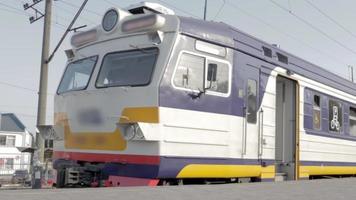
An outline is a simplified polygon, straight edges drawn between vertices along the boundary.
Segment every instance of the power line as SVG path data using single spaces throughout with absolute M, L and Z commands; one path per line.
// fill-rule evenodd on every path
M 0 10 L 5 11 L 9 13 L 16 14 L 23 16 L 29 16 L 24 13 L 17 12 L 13 10 L 1 7 L 0 6 Z
M 59 1 L 54 1 L 54 3 L 55 7 L 59 8 L 60 11 L 63 11 L 70 14 L 76 14 L 76 12 L 72 10 L 66 8 L 62 6 L 60 6 L 57 2 Z M 81 17 L 81 20 L 83 20 L 89 23 L 94 24 L 95 24 L 95 22 L 87 18 Z M 62 16 L 61 18 L 63 18 Z
M 0 10 L 2 10 L 10 13 L 19 15 L 24 16 L 30 17 L 31 15 L 28 13 L 22 10 L 17 8 L 0 2 L 0 6 L 6 7 L 4 8 L 2 8 L 0 7 Z M 55 28 L 63 29 L 64 25 L 56 21 L 53 21 L 52 19 L 52 23 L 57 27 Z
M 218 11 L 214 17 L 213 20 L 215 20 L 220 14 L 224 7 L 226 3 L 226 0 L 221 0 L 223 1 L 221 6 L 220 7 Z
M 37 94 L 37 90 L 30 88 L 25 87 L 18 85 L 14 84 L 1 81 L 0 80 L 0 84 L 3 85 L 19 89 L 28 91 L 33 92 Z M 55 94 L 47 93 L 47 95 L 53 95 Z
M 105 2 L 111 5 L 115 6 L 119 6 L 119 5 L 112 2 L 108 0 L 104 0 Z
M 9 105 L 4 104 L 0 104 L 0 107 L 11 107 L 22 108 L 26 108 L 37 109 L 37 106 L 22 105 L 11 105 L 7 104 Z
M 75 14 L 75 11 L 70 10 L 63 7 L 64 6 L 60 6 L 56 3 L 55 3 L 55 7 L 59 8 L 59 10 L 67 13 L 74 14 Z M 96 23 L 91 20 L 83 17 L 80 18 L 80 19 L 87 22 L 91 24 L 95 24 Z M 67 20 L 69 19 L 60 16 L 56 16 L 56 17 L 61 18 Z M 54 1 L 56 2 L 58 1 Z
M 331 21 L 335 24 L 340 28 L 349 34 L 354 38 L 356 38 L 356 36 L 353 32 L 349 30 L 344 26 L 342 25 L 330 16 L 325 12 L 319 8 L 314 4 L 308 0 L 303 0 L 315 9 L 320 13 Z
M 27 13 L 20 9 L 9 5 L 4 3 L 0 2 L 0 6 L 1 5 L 5 7 L 13 10 L 19 14 L 23 14 L 29 16 L 31 15 Z
M 162 0 L 156 0 L 171 7 L 184 13 L 190 16 L 200 19 L 201 17 L 196 15 L 184 10 L 177 7 L 172 4 Z
M 103 15 L 95 11 L 85 8 L 85 9 L 83 10 L 87 12 L 101 17 Z M 67 5 L 75 8 L 79 8 L 80 6 L 67 2 L 63 0 L 57 2 L 60 2 Z
M 6 111 L 0 110 L 0 113 L 12 113 L 18 116 L 20 116 L 30 118 L 35 118 L 38 116 L 34 115 L 33 115 L 25 113 L 20 113 L 12 111 Z M 48 116 L 47 119 L 51 119 L 54 117 L 52 116 Z
M 344 61 L 336 57 L 318 49 L 312 46 L 306 42 L 302 40 L 301 40 L 294 36 L 282 30 L 270 23 L 269 23 L 261 18 L 258 17 L 252 14 L 237 6 L 229 1 L 225 2 L 230 5 L 232 7 L 240 11 L 247 16 L 251 17 L 268 27 L 272 30 L 279 33 L 280 34 L 290 38 L 298 42 L 299 45 L 302 45 L 308 47 L 313 50 L 317 52 L 322 55 L 326 56 L 328 58 L 333 60 L 338 63 L 343 63 L 344 65 L 348 65 Z
M 314 25 L 303 18 L 297 15 L 292 11 L 286 8 L 280 4 L 276 2 L 273 0 L 269 0 L 270 2 L 279 8 L 290 14 L 300 21 L 302 22 L 313 29 L 314 30 L 318 32 L 330 40 L 334 42 L 345 49 L 352 53 L 356 55 L 356 51 L 353 50 L 337 40 L 332 37 Z

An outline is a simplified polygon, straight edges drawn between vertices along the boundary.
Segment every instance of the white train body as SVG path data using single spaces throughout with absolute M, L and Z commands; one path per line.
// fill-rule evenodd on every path
M 67 53 L 70 57 L 55 99 L 55 129 L 61 140 L 55 141 L 54 166 L 57 171 L 57 185 L 96 185 L 103 181 L 108 185 L 155 185 L 161 181 L 223 179 L 233 180 L 244 177 L 254 180 L 274 180 L 277 175 L 289 180 L 325 175 L 356 175 L 356 140 L 354 110 L 356 103 L 356 85 L 335 75 L 224 24 L 174 16 L 172 12 L 162 7 L 160 13 L 145 3 L 144 8 L 131 8 L 133 14 L 120 9 L 110 9 L 99 27 L 72 36 L 73 49 Z M 87 175 L 70 176 L 71 170 Z M 333 116 L 329 116 L 329 109 L 335 109 Z M 328 125 L 333 117 L 335 126 Z

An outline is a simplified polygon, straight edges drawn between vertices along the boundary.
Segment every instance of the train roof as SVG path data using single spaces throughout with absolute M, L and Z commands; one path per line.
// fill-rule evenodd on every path
M 241 31 L 236 28 L 221 22 L 204 21 L 197 19 L 179 16 L 180 22 L 180 32 L 198 39 L 202 39 L 217 44 L 248 54 L 259 59 L 263 60 L 276 66 L 280 66 L 292 72 L 337 89 L 350 94 L 356 97 L 356 84 L 342 77 L 316 65 L 280 49 L 259 39 Z M 272 49 L 273 55 L 279 54 L 287 57 L 288 62 L 284 63 L 277 60 L 275 56 L 269 57 L 264 55 L 264 48 Z

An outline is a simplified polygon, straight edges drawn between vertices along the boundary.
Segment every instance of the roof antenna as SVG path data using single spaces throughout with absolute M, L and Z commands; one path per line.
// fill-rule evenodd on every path
M 206 22 L 207 10 L 207 2 L 208 4 L 207 0 L 205 0 L 204 13 L 204 19 Z
M 348 66 L 349 70 L 349 77 L 350 81 L 354 83 L 354 70 L 353 66 L 350 65 Z

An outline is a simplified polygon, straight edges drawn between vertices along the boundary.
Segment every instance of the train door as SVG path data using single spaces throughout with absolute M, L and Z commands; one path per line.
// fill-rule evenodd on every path
M 259 78 L 260 72 L 259 68 L 251 65 L 247 65 L 244 71 L 244 74 L 246 78 L 245 85 L 245 93 L 244 118 L 244 132 L 242 140 L 243 142 L 243 153 L 242 151 L 244 157 L 252 158 L 256 158 L 258 152 L 258 148 L 259 142 L 258 144 L 259 128 L 258 112 L 259 98 Z
M 285 180 L 296 180 L 297 158 L 297 101 L 297 83 L 292 80 L 279 76 L 277 77 L 276 92 L 276 139 L 275 143 L 276 177 L 281 177 Z

